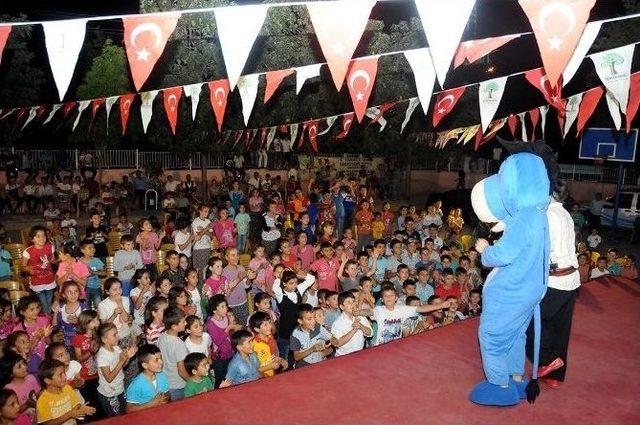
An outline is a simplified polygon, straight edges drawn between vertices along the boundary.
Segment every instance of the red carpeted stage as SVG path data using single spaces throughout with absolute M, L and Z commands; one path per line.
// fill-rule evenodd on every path
M 542 385 L 542 394 L 533 406 L 523 402 L 511 408 L 489 408 L 473 405 L 467 398 L 470 388 L 483 377 L 476 335 L 478 320 L 471 320 L 310 367 L 237 387 L 221 390 L 139 413 L 131 414 L 110 420 L 110 424 L 272 424 L 276 425 L 293 424 L 420 424 L 433 423 L 466 424 L 640 424 L 640 345 L 638 329 L 640 322 L 640 284 L 624 279 L 605 278 L 582 285 L 576 307 L 570 348 L 567 381 L 562 388 L 554 390 Z

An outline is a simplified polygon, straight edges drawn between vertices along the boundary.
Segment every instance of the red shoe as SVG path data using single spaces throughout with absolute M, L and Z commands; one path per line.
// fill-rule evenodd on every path
M 545 378 L 541 380 L 543 382 L 551 388 L 555 389 L 559 389 L 562 385 L 563 382 L 550 378 Z
M 564 361 L 559 357 L 558 357 L 549 364 L 545 366 L 542 366 L 538 368 L 538 378 L 541 378 L 558 369 L 564 366 Z

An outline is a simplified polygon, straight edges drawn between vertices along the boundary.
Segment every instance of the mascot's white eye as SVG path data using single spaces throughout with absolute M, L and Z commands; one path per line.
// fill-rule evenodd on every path
M 488 204 L 485 193 L 485 181 L 487 180 L 486 178 L 476 184 L 473 188 L 471 194 L 471 199 L 473 208 L 475 213 L 482 222 L 489 223 L 495 223 L 500 221 L 491 211 Z

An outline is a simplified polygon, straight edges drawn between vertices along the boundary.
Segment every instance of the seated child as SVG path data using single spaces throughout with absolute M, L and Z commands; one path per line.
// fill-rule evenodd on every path
M 465 317 L 458 309 L 458 299 L 454 296 L 450 296 L 445 300 L 451 304 L 448 309 L 444 310 L 444 316 L 443 325 L 446 325 L 466 319 Z
M 416 296 L 416 282 L 412 279 L 408 279 L 403 282 L 402 289 L 402 294 L 398 296 L 397 305 L 412 305 L 407 302 L 408 297 Z
M 607 252 L 606 256 L 607 260 L 607 269 L 611 275 L 616 276 L 620 276 L 622 271 L 622 267 L 618 260 L 618 250 L 615 248 L 610 248 Z
M 143 371 L 132 380 L 126 392 L 126 398 L 127 402 L 126 409 L 127 413 L 142 410 L 164 404 L 170 401 L 169 394 L 169 384 L 167 376 L 163 371 L 163 361 L 160 349 L 155 345 L 149 344 L 145 344 L 139 347 L 137 355 L 139 368 Z
M 611 274 L 607 268 L 607 262 L 606 258 L 602 257 L 601 257 L 597 259 L 597 264 L 596 268 L 592 269 L 591 272 L 590 277 L 591 279 L 595 279 L 602 276 Z
M 314 315 L 313 307 L 304 303 L 297 306 L 297 319 L 298 325 L 293 331 L 291 335 L 290 348 L 293 353 L 296 368 L 319 362 L 331 354 L 333 350 L 331 346 L 331 335 L 327 329 L 316 322 Z
M 31 424 L 35 422 L 35 410 L 36 400 L 41 390 L 41 387 L 37 377 L 28 373 L 26 360 L 14 351 L 8 351 L 0 361 L 0 387 L 12 391 L 16 394 L 19 411 L 26 421 L 26 423 Z
M 482 310 L 481 301 L 481 294 L 479 290 L 474 289 L 469 292 L 469 301 L 465 306 L 463 314 L 467 317 L 473 317 L 481 315 Z
M 586 253 L 582 253 L 578 255 L 578 269 L 580 276 L 580 283 L 584 283 L 590 280 L 590 268 L 591 270 L 590 264 L 589 257 Z
M 19 425 L 30 425 L 34 422 L 34 418 L 29 418 L 25 413 L 21 413 L 22 411 L 16 394 L 12 389 L 4 388 L 0 390 L 0 420 L 3 423 Z
M 444 316 L 444 312 L 441 310 L 435 310 L 430 313 L 427 318 L 427 325 L 428 329 L 432 329 L 443 326 Z M 437 305 L 443 302 L 442 301 L 441 298 L 436 295 L 432 295 L 428 300 L 427 305 Z
M 447 267 L 442 270 L 442 284 L 435 287 L 435 294 L 442 299 L 446 299 L 451 296 L 453 296 L 459 300 L 461 296 L 461 289 L 459 284 L 455 281 L 454 272 L 452 269 Z
M 252 381 L 258 380 L 260 376 L 259 365 L 260 364 L 257 356 L 253 351 L 252 340 L 252 336 L 249 331 L 242 329 L 234 332 L 231 336 L 231 340 L 236 352 L 229 364 L 225 381 L 219 387 L 224 387 L 241 384 Z
M 44 384 L 45 388 L 38 398 L 36 403 L 37 423 L 44 423 L 46 422 L 63 424 L 68 422 L 75 423 L 75 420 L 83 418 L 87 415 L 91 415 L 95 413 L 96 409 L 86 404 L 82 403 L 78 395 L 67 383 L 65 369 L 65 365 L 58 360 L 53 359 L 49 359 L 42 362 L 40 366 L 40 377 Z
M 628 255 L 622 270 L 621 276 L 625 277 L 629 279 L 636 280 L 638 277 L 638 271 L 636 265 L 636 260 L 634 255 Z
M 210 376 L 210 360 L 205 354 L 198 352 L 193 352 L 185 356 L 184 365 L 190 376 L 186 383 L 184 390 L 184 397 L 186 398 L 213 390 L 214 386 Z

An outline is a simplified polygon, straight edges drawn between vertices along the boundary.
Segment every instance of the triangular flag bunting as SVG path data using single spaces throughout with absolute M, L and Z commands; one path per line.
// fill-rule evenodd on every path
M 508 77 L 506 76 L 481 82 L 479 86 L 479 99 L 481 122 L 483 131 L 487 131 L 486 130 L 493 119 L 498 109 L 506 84 Z
M 423 113 L 426 115 L 428 112 L 435 81 L 436 75 L 433 61 L 428 48 L 420 48 L 422 49 L 417 49 L 405 51 L 404 54 L 412 69 L 414 76 L 418 97 L 422 106 Z
M 563 132 L 563 137 L 566 137 L 571 127 L 577 118 L 580 110 L 580 104 L 582 100 L 583 93 L 579 93 L 573 96 L 572 96 L 567 99 L 566 107 L 565 120 Z
M 525 76 L 528 81 L 541 92 L 548 103 L 561 113 L 564 113 L 565 107 L 565 102 L 562 98 L 562 84 L 552 87 L 549 79 L 545 73 L 544 68 L 538 68 L 536 69 L 525 72 Z
M 227 79 L 213 81 L 208 83 L 210 94 L 210 100 L 211 106 L 214 112 L 219 132 L 221 131 L 224 119 L 230 87 Z
M 269 130 L 267 137 L 266 144 L 266 150 L 270 150 L 269 149 L 274 139 L 276 134 L 277 128 L 276 126 L 272 126 L 274 127 L 270 127 Z
M 105 102 L 105 98 L 98 98 L 100 99 L 95 99 L 92 101 L 91 108 L 91 118 L 89 126 L 90 130 L 92 128 L 95 117 L 99 109 Z
M 367 109 L 365 115 L 373 120 L 367 125 L 369 126 L 377 122 L 380 126 L 379 132 L 383 131 L 387 124 L 387 120 L 382 116 L 381 108 L 376 106 Z
M 640 105 L 640 72 L 636 72 L 630 76 L 630 90 L 628 103 L 626 111 L 626 130 L 629 134 L 631 127 L 631 123 L 635 117 L 637 113 L 638 109 Z
M 476 135 L 475 134 L 474 150 L 477 151 L 482 144 L 483 142 L 483 132 L 480 125 L 478 128 Z
M 566 86 L 573 77 L 579 68 L 584 58 L 588 52 L 596 38 L 602 26 L 602 21 L 595 21 L 593 22 L 589 22 L 585 27 L 579 42 L 562 74 L 563 78 L 563 86 Z
M 577 134 L 580 134 L 582 130 L 591 116 L 595 110 L 604 91 L 603 87 L 596 87 L 584 93 L 584 95 L 580 104 L 580 108 L 578 116 Z
M 122 135 L 124 135 L 126 131 L 130 114 L 130 110 L 132 102 L 136 94 L 130 93 L 132 94 L 125 94 L 120 96 L 120 100 L 119 104 L 121 123 Z
M 294 123 L 296 124 L 292 124 L 289 126 L 290 140 L 292 149 L 293 148 L 295 144 L 295 141 L 297 137 L 299 125 L 298 123 Z
M 176 129 L 178 117 L 179 109 L 179 104 L 182 94 L 182 87 L 173 87 L 162 90 L 163 94 L 163 99 L 164 107 L 170 126 L 172 132 L 175 137 L 176 134 Z
M 51 69 L 58 92 L 60 101 L 64 98 L 74 73 L 78 57 L 84 41 L 86 29 L 86 19 L 74 19 L 70 20 L 63 20 L 42 22 L 45 36 L 45 42 Z
M 475 125 L 473 126 L 467 127 L 465 131 L 461 136 L 459 142 L 460 142 L 464 145 L 465 145 L 472 139 L 473 139 L 476 134 L 480 129 L 481 125 Z
M 296 94 L 299 94 L 304 84 L 308 79 L 317 77 L 320 75 L 320 71 L 322 64 L 313 64 L 305 66 L 299 67 L 295 69 L 296 73 Z
M 326 120 L 327 127 L 322 132 L 318 133 L 318 136 L 323 135 L 329 132 L 333 125 L 337 119 L 338 116 L 337 115 L 335 116 L 327 117 Z
M 605 96 L 608 108 L 616 130 L 620 130 L 622 122 L 620 110 L 620 105 L 611 92 L 607 89 Z
M 48 116 L 43 123 L 44 124 L 46 124 L 51 121 L 54 116 L 59 109 L 64 105 L 62 104 L 54 104 Z
M 234 135 L 233 137 L 234 141 L 233 146 L 234 148 L 242 137 L 244 132 L 243 130 L 237 130 Z
M 454 1 L 432 0 L 415 0 L 416 5 L 428 43 L 440 86 L 444 87 L 445 80 L 453 58 L 459 45 L 461 38 L 475 4 L 475 0 L 458 0 Z
M 507 120 L 506 118 L 504 118 L 494 121 L 490 124 L 488 132 L 484 138 L 485 141 L 488 141 L 492 139 L 496 134 L 505 124 Z
M 438 93 L 435 104 L 434 104 L 432 120 L 433 127 L 435 128 L 443 118 L 451 112 L 466 89 L 466 87 L 455 88 Z
M 249 75 L 241 76 L 237 83 L 242 102 L 242 111 L 245 125 L 247 125 L 256 99 L 260 74 L 251 74 Z
M 526 142 L 528 141 L 526 126 L 526 113 L 522 112 L 524 113 L 519 113 L 518 116 L 521 122 L 521 139 Z
M 4 50 L 7 41 L 12 29 L 12 25 L 0 25 L 0 62 L 1 64 L 3 50 Z
M 259 148 L 261 148 L 266 144 L 266 140 L 269 129 L 268 127 L 264 127 L 260 129 L 261 136 L 260 137 L 260 143 Z
M 340 90 L 348 70 L 351 59 L 367 24 L 371 10 L 377 0 L 339 0 L 335 1 L 310 2 L 306 5 L 316 34 L 337 90 Z
M 190 98 L 191 100 L 192 120 L 196 121 L 195 120 L 198 105 L 203 83 L 195 83 L 197 84 L 185 85 L 184 88 L 184 92 L 185 96 Z
M 111 96 L 106 99 L 105 104 L 106 110 L 106 114 L 107 130 L 108 128 L 109 118 L 111 110 L 116 101 L 119 99 L 119 96 Z
M 405 113 L 405 117 L 401 125 L 401 129 L 400 132 L 401 134 L 404 130 L 415 110 L 420 102 L 421 101 L 417 98 L 410 98 L 409 101 L 407 109 Z
M 349 132 L 352 125 L 353 119 L 355 114 L 353 112 L 343 115 L 342 127 L 341 131 L 336 137 L 337 141 L 338 140 L 346 138 Z
M 515 39 L 520 37 L 520 35 L 505 35 L 507 36 L 502 36 L 462 42 L 458 47 L 454 60 L 454 68 L 459 67 L 466 60 L 471 64 L 500 47 Z
M 528 18 L 536 38 L 542 61 L 552 87 L 561 85 L 560 77 L 568 64 L 576 48 L 596 0 L 519 0 L 520 5 Z
M 377 73 L 378 56 L 368 58 L 353 60 L 349 69 L 347 78 L 349 91 L 352 101 L 358 122 L 361 122 L 365 114 L 369 98 L 371 94 Z
M 293 74 L 294 70 L 292 69 L 282 70 L 270 71 L 266 72 L 266 85 L 264 97 L 263 104 L 266 104 L 273 95 L 283 80 L 283 79 L 292 74 Z
M 30 108 L 29 115 L 27 119 L 23 125 L 21 129 L 22 130 L 36 117 L 39 106 L 35 106 Z
M 543 105 L 538 108 L 540 112 L 541 122 L 542 137 L 545 138 L 546 121 L 546 117 L 549 109 L 549 105 Z
M 317 139 L 319 120 L 311 120 L 306 123 L 307 125 L 307 132 L 309 139 L 311 145 L 314 152 L 318 152 L 318 147 L 316 137 Z
M 82 101 L 78 101 L 78 113 L 75 120 L 73 124 L 72 131 L 76 131 L 75 130 L 79 122 L 84 110 L 88 107 L 91 101 L 92 100 L 86 100 Z
M 515 139 L 515 133 L 517 129 L 517 125 L 518 121 L 517 116 L 513 114 L 510 114 L 507 121 L 508 122 L 508 126 L 513 138 Z
M 174 31 L 178 20 L 182 16 L 178 13 L 164 13 L 162 14 L 145 14 L 134 16 L 123 17 L 122 20 L 124 27 L 124 42 L 131 72 L 136 90 L 140 89 L 146 81 L 164 50 L 168 39 Z
M 635 44 L 631 44 L 617 48 L 600 52 L 590 56 L 594 64 L 597 74 L 607 90 L 619 104 L 622 111 L 626 111 L 628 102 L 630 82 L 631 68 Z
M 245 6 L 232 6 L 215 8 L 214 11 L 216 21 L 218 36 L 223 56 L 231 91 L 234 89 L 239 79 L 254 43 L 261 29 L 269 7 L 268 5 L 247 5 Z
M 306 130 L 307 130 L 308 122 L 303 122 L 300 138 L 298 142 L 298 149 L 299 149 L 303 146 L 305 138 Z M 294 145 L 292 143 L 292 149 Z
M 154 91 L 144 92 L 140 94 L 142 102 L 140 107 L 143 130 L 146 135 L 147 128 L 153 113 L 153 102 L 159 91 L 160 90 L 152 90 Z
M 529 114 L 530 118 L 532 122 L 532 134 L 531 139 L 532 141 L 536 140 L 535 134 L 537 125 L 539 121 L 540 115 L 539 108 L 535 108 L 531 110 L 530 109 Z
M 76 104 L 76 102 L 68 102 L 64 104 L 63 109 L 63 115 L 65 119 L 74 107 Z

